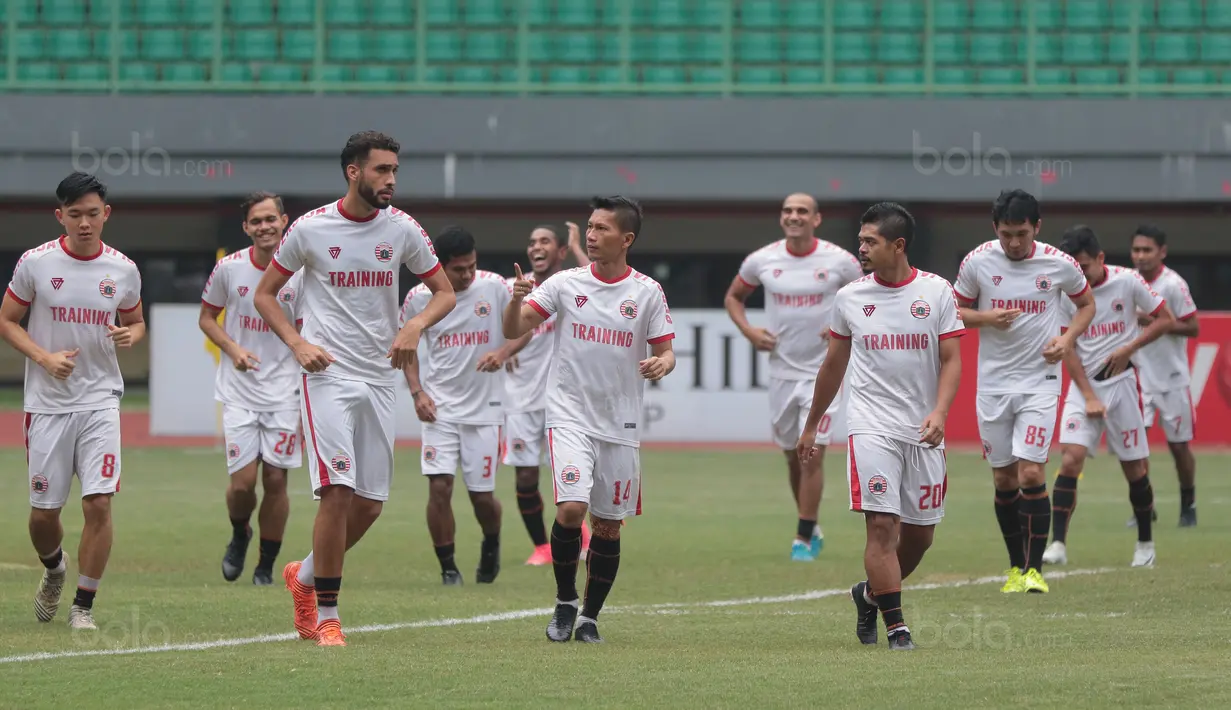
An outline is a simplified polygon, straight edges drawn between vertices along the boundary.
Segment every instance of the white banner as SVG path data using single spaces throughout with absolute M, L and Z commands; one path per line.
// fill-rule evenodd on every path
M 765 443 L 770 441 L 768 397 L 768 355 L 755 352 L 730 321 L 724 310 L 672 310 L 676 333 L 675 346 L 677 369 L 658 385 L 647 386 L 641 440 L 648 442 L 681 442 Z M 150 387 L 151 435 L 206 436 L 221 434 L 217 405 L 213 398 L 215 363 L 204 345 L 205 339 L 198 326 L 199 306 L 186 304 L 153 304 L 151 311 L 151 362 Z M 418 440 L 420 429 L 405 381 L 399 381 L 397 434 L 400 439 Z M 844 415 L 840 411 L 830 429 L 834 441 L 845 437 Z M 761 311 L 748 312 L 753 323 L 765 322 Z

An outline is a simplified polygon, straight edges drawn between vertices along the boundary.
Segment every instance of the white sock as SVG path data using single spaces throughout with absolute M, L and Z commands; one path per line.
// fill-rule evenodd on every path
M 565 602 L 563 602 L 556 598 L 556 605 L 569 605 L 579 609 L 579 599 Z
M 322 621 L 330 619 L 339 619 L 338 606 L 318 606 L 318 624 Z
M 83 575 L 79 575 L 78 584 L 78 588 L 90 591 L 97 591 L 100 583 L 99 579 L 90 578 Z
M 817 538 L 822 538 L 823 535 L 819 524 L 814 527 L 813 536 Z
M 66 571 L 66 565 L 67 557 L 63 553 L 62 549 L 58 549 L 55 554 L 58 554 L 60 558 L 58 564 L 53 568 L 49 568 L 48 571 L 51 574 L 64 574 Z
M 576 621 L 576 627 L 588 622 L 590 623 L 597 624 L 595 619 L 583 616 L 579 616 Z
M 863 591 L 864 600 L 869 604 L 875 606 L 879 606 L 874 598 L 870 593 L 870 588 L 866 585 Z
M 315 581 L 313 553 L 310 553 L 302 562 L 297 577 L 299 582 L 305 586 L 310 587 L 314 587 Z

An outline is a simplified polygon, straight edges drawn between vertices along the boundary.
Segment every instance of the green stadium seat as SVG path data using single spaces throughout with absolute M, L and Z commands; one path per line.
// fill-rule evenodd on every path
M 455 0 L 427 0 L 425 12 L 425 20 L 428 25 L 455 25 L 459 23 L 458 2 Z
M 303 29 L 290 29 L 281 31 L 280 57 L 285 60 L 310 62 L 315 59 L 316 47 L 316 39 L 314 31 Z M 377 45 L 379 52 L 379 35 Z
M 661 85 L 666 84 L 677 84 L 686 82 L 686 76 L 683 68 L 679 66 L 647 66 L 643 68 L 642 74 L 644 83 L 649 84 Z
M 1067 64 L 1101 64 L 1107 62 L 1105 37 L 1101 34 L 1074 33 L 1066 35 L 1061 45 L 1062 51 L 1061 60 Z
M 1061 61 L 1060 36 L 1056 34 L 1044 33 L 1037 33 L 1034 38 L 1034 53 L 1036 66 L 1040 64 L 1057 63 Z M 1023 33 L 1019 36 L 1018 47 L 1018 63 L 1027 63 L 1028 56 L 1029 36 Z
M 158 77 L 157 65 L 145 62 L 128 62 L 120 64 L 120 81 L 125 82 L 150 82 L 157 81 Z
M 206 69 L 205 65 L 198 63 L 171 63 L 162 65 L 162 77 L 163 81 L 188 83 L 191 82 L 202 82 L 206 80 Z
M 360 2 L 356 0 L 327 0 L 324 10 L 326 24 L 331 27 L 338 26 L 358 26 L 368 24 L 368 19 Z M 312 22 L 315 23 L 315 7 L 312 7 Z
M 248 63 L 236 63 L 230 62 L 223 64 L 220 80 L 224 82 L 234 82 L 251 83 L 254 79 L 251 67 Z
M 1072 74 L 1071 70 L 1064 68 L 1049 67 L 1035 69 L 1035 84 L 1043 86 L 1066 85 L 1072 83 Z
M 1165 29 L 1194 29 L 1200 27 L 1202 22 L 1202 9 L 1200 0 L 1160 0 L 1158 10 L 1158 25 Z
M 919 86 L 923 84 L 923 69 L 912 67 L 888 67 L 884 70 L 883 79 L 883 83 L 898 86 L 910 85 Z
M 1152 68 L 1139 68 L 1137 80 L 1138 84 L 1147 85 L 1170 84 L 1170 78 L 1168 70 L 1150 67 Z
M 314 24 L 316 19 L 316 0 L 277 0 L 277 20 L 279 25 L 295 25 Z
M 1112 67 L 1088 67 L 1075 69 L 1074 74 L 1075 83 L 1079 85 L 1094 85 L 1101 86 L 1116 85 L 1121 83 L 1121 74 L 1119 69 Z
M 140 24 L 150 26 L 173 26 L 181 23 L 181 3 L 176 0 L 139 0 L 136 13 L 137 20 Z
M 840 84 L 873 84 L 878 83 L 878 79 L 877 72 L 871 67 L 838 67 L 835 71 L 835 83 Z
M 1030 0 L 1022 5 L 1021 16 L 1022 30 L 1025 31 L 1029 18 L 1027 7 L 1033 7 L 1036 27 L 1041 30 L 1057 29 L 1063 26 L 1063 11 L 1059 0 Z
M 38 60 L 44 58 L 45 52 L 46 37 L 43 30 L 16 30 L 16 52 L 18 60 Z
M 1111 63 L 1124 64 L 1131 62 L 1131 51 L 1132 47 L 1131 36 L 1120 34 L 1112 34 L 1109 43 L 1109 53 L 1108 58 Z M 1151 56 L 1149 38 L 1143 34 L 1138 36 L 1138 61 L 1148 61 Z
M 1226 70 L 1228 71 L 1224 71 L 1221 77 L 1221 84 L 1231 84 L 1231 70 Z
M 1012 35 L 994 34 L 982 34 L 976 33 L 971 36 L 970 53 L 972 64 L 1000 65 L 1013 63 L 1011 47 Z
M 359 83 L 370 84 L 395 83 L 402 81 L 401 71 L 398 66 L 382 65 L 368 65 L 364 64 L 356 69 L 356 78 Z
M 405 73 L 405 80 L 433 84 L 442 84 L 448 82 L 448 76 L 445 68 L 437 66 L 426 66 L 421 74 L 416 72 L 415 68 L 408 68 Z
M 463 66 L 453 69 L 451 80 L 454 82 L 465 84 L 479 84 L 494 83 L 496 79 L 494 70 L 489 66 Z
M 1196 60 L 1197 52 L 1195 38 L 1191 35 L 1183 34 L 1159 34 L 1154 37 L 1153 60 L 1160 63 L 1190 63 Z
M 1024 73 L 1021 69 L 998 67 L 996 68 L 988 68 L 979 70 L 977 76 L 977 83 L 985 85 L 1019 85 L 1024 83 Z
M 1017 8 L 1014 0 L 978 0 L 973 3 L 972 27 L 977 30 L 982 30 L 1002 32 L 1011 31 L 1017 28 L 1018 24 Z
M 1231 0 L 1207 0 L 1206 5 L 1205 26 L 1211 28 L 1226 29 L 1231 28 Z
M 903 33 L 886 33 L 880 35 L 877 48 L 877 61 L 887 64 L 915 64 L 921 62 L 922 52 L 919 35 Z
M 110 68 L 109 64 L 101 63 L 92 63 L 74 62 L 64 66 L 64 71 L 65 79 L 71 81 L 108 81 L 110 76 Z
M 553 16 L 551 0 L 523 0 L 524 4 L 524 10 L 528 24 L 535 26 L 542 26 L 556 24 Z
M 366 52 L 365 33 L 361 30 L 331 30 L 326 37 L 326 51 L 325 60 L 332 62 L 358 62 L 364 60 Z M 382 42 L 386 34 L 382 33 L 376 37 L 376 43 L 378 50 L 382 47 Z
M 597 3 L 592 0 L 581 0 L 557 2 L 555 21 L 560 25 L 568 27 L 592 27 L 598 24 L 598 10 Z
M 1217 78 L 1213 71 L 1205 68 L 1193 67 L 1187 67 L 1185 68 L 1177 68 L 1173 73 L 1173 82 L 1176 84 L 1195 85 L 1193 84 L 1208 85 L 1217 84 Z
M 47 39 L 48 53 L 51 57 L 60 60 L 81 60 L 89 58 L 92 53 L 92 46 L 91 37 L 88 31 L 80 29 L 50 30 Z
M 557 46 L 556 57 L 561 61 L 572 64 L 590 64 L 598 61 L 598 54 L 596 36 L 592 34 L 572 33 L 567 33 L 559 37 Z
M 786 19 L 785 26 L 795 30 L 824 28 L 825 22 L 825 11 L 824 0 L 790 0 L 786 6 Z
M 953 34 L 936 34 L 933 39 L 932 45 L 934 62 L 939 65 L 965 64 L 968 60 L 967 40 L 965 35 Z
M 235 58 L 252 61 L 273 61 L 277 59 L 278 52 L 277 33 L 272 29 L 235 30 L 232 51 L 225 56 L 229 58 Z
M 298 83 L 304 81 L 304 69 L 302 65 L 292 64 L 271 63 L 259 65 L 258 81 L 262 83 Z
M 465 24 L 480 26 L 497 26 L 509 24 L 509 16 L 501 0 L 466 0 L 464 15 Z
M 434 32 L 427 35 L 426 54 L 426 61 L 431 64 L 460 61 L 462 56 L 462 36 L 455 32 Z
M 479 62 L 496 62 L 509 60 L 510 56 L 508 35 L 498 32 L 471 32 L 465 34 L 463 52 L 467 60 Z M 427 50 L 431 51 L 430 43 Z
M 592 77 L 588 69 L 584 67 L 568 66 L 554 66 L 548 70 L 546 79 L 549 84 L 587 84 L 592 81 Z
M 38 4 L 37 0 L 18 0 L 17 4 L 16 21 L 19 24 L 36 24 L 39 20 Z M 9 19 L 8 9 L 9 9 L 7 0 L 0 4 L 0 22 L 7 22 Z
M 227 19 L 230 23 L 238 25 L 267 25 L 273 23 L 274 13 L 273 0 L 233 0 L 228 4 L 229 10 Z
M 600 61 L 605 62 L 618 63 L 622 61 L 622 39 L 618 33 L 604 33 L 599 36 L 599 57 Z M 630 45 L 630 53 L 633 48 Z
M 398 63 L 413 63 L 416 59 L 416 35 L 410 32 L 402 31 L 384 31 L 376 34 L 373 42 L 363 42 L 363 44 L 374 47 L 371 51 L 376 60 L 383 62 Z M 367 37 L 371 38 L 371 33 L 365 33 Z M 362 61 L 362 57 L 355 61 Z
M 681 63 L 687 60 L 688 54 L 685 35 L 678 33 L 658 33 L 650 37 L 648 56 L 654 61 L 661 63 Z
M 324 64 L 320 66 L 316 79 L 323 82 L 340 83 L 353 81 L 354 77 L 353 68 L 346 65 Z
M 1109 22 L 1107 0 L 1067 0 L 1065 11 L 1065 24 L 1068 29 L 1089 30 L 1097 30 L 1106 28 Z
M 1142 30 L 1148 30 L 1154 26 L 1156 21 L 1154 13 L 1154 2 L 1146 2 L 1146 0 L 1118 0 L 1112 3 L 1112 27 L 1118 29 L 1127 29 L 1131 27 L 1135 18 Z
M 872 50 L 871 39 L 869 35 L 854 33 L 841 33 L 835 35 L 834 57 L 836 62 L 845 63 L 867 63 L 872 61 Z
M 690 56 L 691 61 L 707 62 L 714 63 L 723 61 L 728 52 L 727 45 L 723 34 L 709 32 L 693 35 Z
M 750 28 L 780 28 L 779 7 L 777 0 L 743 0 L 739 7 L 739 26 Z
M 763 85 L 771 85 L 783 83 L 783 74 L 781 70 L 771 67 L 739 67 L 736 71 L 735 82 L 740 84 Z
M 866 30 L 875 27 L 875 10 L 872 3 L 868 0 L 842 0 L 833 3 L 834 21 L 836 28 L 845 29 L 855 29 Z
M 968 85 L 974 83 L 974 75 L 971 69 L 964 67 L 946 67 L 935 69 L 934 76 L 934 82 L 943 85 Z
M 555 35 L 548 33 L 531 32 L 523 38 L 527 45 L 526 48 L 528 61 L 532 63 L 544 63 L 554 61 L 554 56 L 553 39 Z
M 786 71 L 786 80 L 788 84 L 823 84 L 825 79 L 824 74 L 824 70 L 818 67 L 788 67 Z
M 781 51 L 779 37 L 776 33 L 758 32 L 744 32 L 737 37 L 735 57 L 737 62 L 746 63 L 775 63 L 780 61 Z
M 184 6 L 184 21 L 189 24 L 209 25 L 214 23 L 220 3 L 215 0 L 183 0 Z M 245 70 L 250 78 L 250 71 L 245 67 Z
M 726 73 L 721 67 L 697 67 L 690 70 L 688 79 L 691 84 L 724 84 L 727 80 Z
M 934 12 L 933 25 L 934 29 L 942 31 L 951 30 L 965 30 L 969 25 L 969 3 L 965 0 L 934 0 Z
M 189 58 L 198 61 L 212 61 L 215 54 L 215 36 L 213 32 L 205 31 L 193 31 L 188 34 L 189 42 Z M 231 36 L 223 31 L 221 39 L 223 56 L 230 56 Z
M 718 28 L 723 26 L 728 14 L 733 14 L 732 6 L 727 5 L 728 0 L 694 0 L 694 11 L 692 15 L 693 24 L 701 27 Z M 731 17 L 732 23 L 735 17 Z
M 809 32 L 807 33 L 791 33 L 786 35 L 786 60 L 791 63 L 819 63 L 824 61 L 824 34 Z
M 371 24 L 385 27 L 394 26 L 403 26 L 408 27 L 415 24 L 415 4 L 404 0 L 371 0 Z
M 880 28 L 888 30 L 903 30 L 920 31 L 924 26 L 924 5 L 914 0 L 884 0 L 880 7 Z
M 59 81 L 61 78 L 58 65 L 50 63 L 38 62 L 19 64 L 17 72 L 17 79 L 25 81 L 39 81 L 43 82 L 54 81 Z
M 43 0 L 41 18 L 43 25 L 77 25 L 84 24 L 86 20 L 86 6 L 84 0 Z
M 1209 34 L 1201 35 L 1200 57 L 1202 62 L 1213 63 L 1231 64 L 1231 34 Z
M 602 84 L 624 84 L 628 82 L 628 76 L 624 69 L 620 67 L 600 67 L 596 72 L 596 82 Z
M 145 30 L 141 36 L 141 58 L 156 61 L 178 61 L 183 59 L 185 55 L 185 40 L 183 31 L 170 29 Z
M 651 0 L 647 3 L 641 3 L 642 9 L 648 3 L 650 25 L 656 27 L 678 28 L 692 24 L 689 20 L 685 0 Z

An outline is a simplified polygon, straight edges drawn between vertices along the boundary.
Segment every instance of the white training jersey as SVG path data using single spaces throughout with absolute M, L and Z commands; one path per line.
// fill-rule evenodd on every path
M 421 384 L 436 406 L 437 421 L 473 425 L 504 424 L 504 368 L 492 373 L 478 371 L 477 366 L 481 357 L 502 347 L 505 342 L 502 325 L 504 309 L 513 295 L 504 277 L 488 271 L 478 270 L 470 287 L 456 293 L 456 307 L 436 325 L 422 333 L 419 349 L 419 371 Z M 403 324 L 423 310 L 432 296 L 426 285 L 420 284 L 407 293 L 399 321 Z
M 979 331 L 978 377 L 978 394 L 1060 394 L 1062 363 L 1048 364 L 1042 354 L 1048 342 L 1060 334 L 1062 326 L 1068 323 L 1061 310 L 1065 293 L 1072 299 L 1080 296 L 1089 288 L 1083 273 L 1074 259 L 1051 245 L 1035 242 L 1030 256 L 1020 260 L 1010 260 L 997 239 L 981 245 L 967 255 L 960 266 L 954 288 L 958 297 L 973 303 L 976 310 L 1019 309 L 1023 312 L 1006 331 L 986 326 Z
M 398 330 L 399 265 L 404 264 L 421 280 L 441 268 L 427 233 L 411 216 L 393 207 L 379 210 L 363 221 L 345 213 L 340 200 L 310 211 L 291 224 L 273 258 L 272 264 L 289 277 L 302 268 L 300 316 L 304 322 L 300 332 L 307 341 L 322 347 L 336 359 L 320 374 L 385 386 L 394 386 L 400 373 L 393 369 L 387 356 Z
M 663 289 L 654 279 L 629 267 L 624 275 L 610 282 L 597 277 L 593 265 L 562 271 L 550 277 L 530 293 L 524 302 L 545 318 L 556 315 L 555 350 L 547 385 L 546 428 L 563 427 L 576 429 L 598 439 L 628 446 L 639 446 L 645 383 L 638 364 L 649 356 L 649 345 L 674 339 L 673 323 Z
M 124 385 L 108 325 L 118 325 L 118 312 L 131 313 L 141 306 L 141 276 L 134 262 L 113 247 L 102 245 L 95 257 L 83 258 L 68 252 L 65 235 L 26 252 L 18 261 L 7 293 L 16 301 L 29 308 L 28 334 L 34 342 L 49 353 L 78 350 L 72 372 L 66 380 L 55 379 L 41 367 L 28 359 L 25 364 L 24 410 L 29 413 L 58 414 L 106 409 L 120 406 Z
M 963 335 L 965 331 L 951 284 L 942 277 L 912 268 L 912 275 L 903 283 L 889 284 L 870 273 L 840 290 L 835 300 L 831 337 L 851 341 L 851 354 L 844 383 L 847 394 L 847 434 L 875 434 L 921 446 L 920 426 L 937 405 L 940 368 L 940 341 Z
M 811 250 L 801 254 L 791 253 L 785 239 L 765 246 L 746 257 L 738 273 L 738 278 L 751 288 L 762 286 L 765 291 L 765 308 L 769 322 L 768 331 L 777 338 L 777 344 L 769 355 L 769 375 L 774 378 L 788 380 L 814 380 L 827 350 L 826 338 L 833 313 L 833 299 L 839 289 L 862 276 L 862 269 L 858 261 L 851 253 L 827 241 L 814 239 Z
M 506 412 L 512 413 L 541 411 L 546 409 L 546 391 L 555 342 L 554 334 L 556 319 L 554 315 L 534 329 L 531 339 L 516 357 L 519 365 L 508 374 L 506 380 Z M 510 277 L 507 281 L 510 293 L 516 280 Z M 531 274 L 525 277 L 533 283 L 536 278 Z
M 1134 360 L 1139 369 L 1143 391 L 1152 394 L 1188 388 L 1190 384 L 1190 369 L 1187 350 L 1188 338 L 1180 335 L 1166 334 L 1155 341 L 1143 347 Z M 1176 272 L 1164 266 L 1153 282 L 1147 282 L 1154 291 L 1163 297 L 1177 320 L 1186 320 L 1196 315 L 1197 309 L 1185 280 Z
M 1156 316 L 1165 304 L 1164 299 L 1150 288 L 1141 276 L 1134 270 L 1117 266 L 1107 265 L 1103 280 L 1091 287 L 1096 306 L 1096 313 L 1092 322 L 1075 344 L 1075 350 L 1091 383 L 1114 351 L 1133 342 L 1140 332 L 1137 322 L 1137 311 Z M 1064 304 L 1064 323 L 1068 323 L 1076 313 L 1076 307 L 1071 301 Z M 1122 373 L 1099 383 L 1104 384 L 1133 375 L 1133 370 L 1127 369 Z M 1134 365 L 1142 358 L 1137 353 L 1133 358 Z
M 254 260 L 253 247 L 229 255 L 218 261 L 202 292 L 202 302 L 217 310 L 225 310 L 223 329 L 233 341 L 259 358 L 258 369 L 240 372 L 226 356 L 221 357 L 215 379 L 215 399 L 225 404 L 257 412 L 295 410 L 299 409 L 299 382 L 300 368 L 291 351 L 260 316 L 256 309 L 254 299 L 257 286 L 266 269 Z M 302 284 L 302 271 L 298 271 L 278 293 L 278 301 L 288 319 L 294 324 L 298 319 L 297 296 Z

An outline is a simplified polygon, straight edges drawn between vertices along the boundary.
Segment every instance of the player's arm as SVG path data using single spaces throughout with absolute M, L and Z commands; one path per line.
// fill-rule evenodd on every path
M 14 296 L 11 289 L 4 296 L 0 308 L 0 336 L 11 346 L 30 360 L 61 380 L 72 370 L 71 357 L 75 356 L 76 350 L 63 353 L 56 353 L 57 358 L 36 343 L 20 323 L 28 311 L 29 303 L 24 303 Z M 68 360 L 63 376 L 56 373 L 52 368 L 57 365 L 65 365 L 52 360 Z
M 657 381 L 671 373 L 676 365 L 676 359 L 673 351 L 672 336 L 662 339 L 657 339 L 651 343 L 651 357 L 639 362 L 639 371 L 642 377 L 651 381 Z
M 804 428 L 804 432 L 812 432 L 814 436 L 825 413 L 836 397 L 845 376 L 851 352 L 851 339 L 849 335 L 843 335 L 831 330 L 828 351 L 818 373 L 814 387 L 813 400 Z
M 746 310 L 746 300 L 756 290 L 757 286 L 753 284 L 741 274 L 737 274 L 733 279 L 724 298 L 724 306 L 730 318 L 744 337 L 750 341 L 760 351 L 771 351 L 776 344 L 776 338 L 766 329 L 753 326 L 748 320 Z M 740 270 L 745 271 L 745 267 Z
M 254 296 L 254 304 L 260 316 L 275 334 L 293 351 L 304 342 L 297 329 L 287 316 L 277 301 L 277 295 L 290 279 L 294 272 L 284 269 L 276 259 L 270 263 L 276 268 L 267 268 L 257 286 Z
M 570 222 L 566 222 L 566 226 L 568 230 L 568 239 L 567 243 L 569 252 L 573 255 L 579 266 L 584 267 L 589 266 L 591 262 L 586 251 L 581 242 L 580 229 L 576 223 Z
M 118 326 L 109 326 L 110 334 L 117 347 L 130 347 L 141 341 L 145 337 L 147 329 L 143 314 L 142 303 L 138 300 L 135 306 L 128 309 L 117 309 L 117 320 Z
M 520 265 L 514 263 L 515 279 L 512 293 L 502 315 L 502 333 L 507 340 L 517 340 L 530 333 L 551 316 L 555 309 L 552 296 L 558 275 L 548 278 L 539 288 L 534 299 L 528 302 L 523 301 L 533 288 L 533 284 L 526 279 L 520 269 Z

